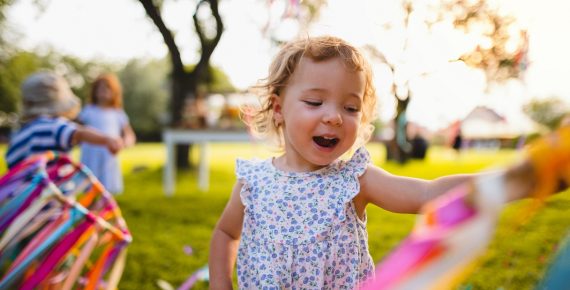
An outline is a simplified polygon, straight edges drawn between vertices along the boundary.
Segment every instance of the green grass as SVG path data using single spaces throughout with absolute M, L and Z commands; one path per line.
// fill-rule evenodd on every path
M 158 289 L 157 280 L 162 279 L 177 287 L 193 272 L 207 263 L 210 237 L 213 228 L 226 203 L 235 180 L 234 169 L 236 157 L 248 158 L 255 157 L 264 158 L 271 155 L 271 151 L 260 145 L 232 144 L 212 144 L 210 152 L 210 190 L 203 192 L 197 189 L 197 177 L 194 171 L 178 172 L 175 196 L 166 197 L 162 189 L 162 168 L 165 156 L 164 147 L 160 144 L 141 144 L 120 153 L 125 180 L 125 193 L 116 197 L 134 238 L 129 250 L 126 268 L 119 286 L 123 289 Z M 532 289 L 541 278 L 558 243 L 566 233 L 570 219 L 566 211 L 570 203 L 570 198 L 566 192 L 548 200 L 544 209 L 523 225 L 518 222 L 526 201 L 509 204 L 503 213 L 496 235 L 489 249 L 473 273 L 461 288 L 470 289 Z M 385 148 L 378 144 L 369 144 L 368 148 L 372 156 L 372 162 L 395 174 L 431 179 L 439 176 L 456 173 L 470 173 L 511 163 L 521 155 L 514 151 L 476 152 L 470 150 L 458 157 L 453 150 L 442 148 L 431 148 L 425 161 L 413 161 L 403 166 L 385 162 Z M 368 210 L 369 243 L 373 258 L 377 262 L 408 234 L 415 220 L 415 215 L 394 214 L 371 206 Z M 186 255 L 182 249 L 187 245 L 193 247 L 193 255 Z M 207 289 L 207 283 L 201 282 L 193 289 Z M 3 158 L 0 162 L 0 173 L 6 172 Z M 0 153 L 4 155 L 5 147 L 0 147 Z M 197 152 L 193 152 L 193 160 L 197 160 Z M 73 154 L 77 159 L 77 150 Z

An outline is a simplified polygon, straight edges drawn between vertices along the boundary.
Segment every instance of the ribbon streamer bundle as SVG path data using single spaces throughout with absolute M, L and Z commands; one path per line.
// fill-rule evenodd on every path
M 546 197 L 570 185 L 570 127 L 565 127 L 533 143 L 526 149 L 526 154 L 521 163 L 510 167 L 504 172 L 479 176 L 474 182 L 463 184 L 430 202 L 423 207 L 413 230 L 382 262 L 377 265 L 375 277 L 368 280 L 360 289 L 364 290 L 395 289 L 452 289 L 470 273 L 491 239 L 501 210 L 507 201 L 525 196 L 534 197 L 534 202 L 524 212 L 525 219 L 542 205 Z M 561 281 L 570 273 L 570 243 L 567 241 L 562 248 L 542 285 L 562 285 Z
M 0 289 L 115 289 L 123 272 L 127 247 L 132 238 L 116 202 L 112 196 L 85 166 L 73 162 L 65 155 L 49 152 L 45 154 L 34 155 L 19 163 L 0 179 Z

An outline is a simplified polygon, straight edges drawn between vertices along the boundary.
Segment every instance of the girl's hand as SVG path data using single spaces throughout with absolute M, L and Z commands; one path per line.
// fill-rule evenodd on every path
M 570 182 L 570 127 L 565 126 L 550 134 L 537 140 L 530 145 L 527 150 L 528 160 L 533 169 L 533 175 L 536 185 L 531 195 L 537 198 L 542 199 L 554 193 L 566 188 Z
M 507 169 L 505 173 L 506 193 L 508 201 L 512 201 L 532 196 L 533 192 L 537 186 L 537 182 L 536 173 L 535 169 L 529 160 L 525 160 Z
M 124 148 L 125 147 L 131 147 L 135 145 L 136 141 L 136 136 L 132 127 L 128 124 L 123 127 L 122 135 L 123 143 Z
M 119 152 L 124 146 L 123 142 L 121 138 L 115 138 L 109 137 L 106 143 L 106 145 L 109 151 L 113 154 L 115 154 Z
M 135 145 L 136 141 L 135 137 L 132 135 L 127 135 L 122 139 L 123 141 L 124 148 L 131 147 Z

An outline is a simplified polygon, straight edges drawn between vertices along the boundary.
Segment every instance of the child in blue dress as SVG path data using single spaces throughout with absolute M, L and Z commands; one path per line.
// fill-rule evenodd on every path
M 122 91 L 120 83 L 116 76 L 112 74 L 102 74 L 93 82 L 91 93 L 90 102 L 80 113 L 78 120 L 86 126 L 95 129 L 103 134 L 117 138 L 121 138 L 126 147 L 134 145 L 136 138 L 134 131 L 130 125 L 128 117 L 123 109 L 122 100 Z M 123 189 L 123 178 L 118 158 L 103 147 L 97 145 L 86 143 L 81 144 L 81 162 L 88 167 L 101 182 L 109 192 L 116 194 L 122 193 Z
M 250 125 L 254 132 L 277 140 L 283 151 L 282 155 L 262 161 L 237 160 L 237 180 L 229 201 L 213 233 L 209 260 L 211 289 L 232 289 L 232 275 L 237 258 L 237 281 L 240 289 L 355 289 L 374 272 L 374 265 L 369 252 L 366 225 L 366 205 L 371 204 L 396 213 L 417 213 L 423 204 L 459 184 L 471 179 L 472 175 L 457 175 L 428 180 L 397 176 L 371 164 L 369 154 L 363 146 L 370 137 L 375 116 L 376 98 L 370 67 L 360 51 L 340 38 L 324 36 L 297 40 L 285 45 L 276 56 L 270 67 L 268 76 L 260 86 L 262 107 L 250 117 Z

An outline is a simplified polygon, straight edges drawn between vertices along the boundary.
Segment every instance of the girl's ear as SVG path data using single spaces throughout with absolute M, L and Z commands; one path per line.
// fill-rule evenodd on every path
M 278 126 L 283 123 L 282 104 L 282 98 L 275 94 L 274 93 L 271 97 L 272 101 L 271 100 L 272 106 L 274 123 L 277 127 Z

